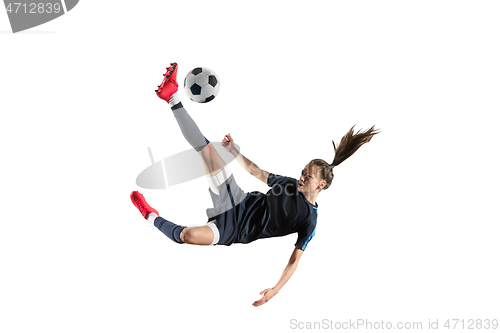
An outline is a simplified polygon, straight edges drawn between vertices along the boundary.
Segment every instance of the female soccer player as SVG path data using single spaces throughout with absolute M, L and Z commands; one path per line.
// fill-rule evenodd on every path
M 158 212 L 147 203 L 143 195 L 135 191 L 131 193 L 131 200 L 145 218 L 154 223 L 155 226 L 174 242 L 201 245 L 230 245 L 234 243 L 249 243 L 262 238 L 282 236 L 297 232 L 298 238 L 289 261 L 278 282 L 275 286 L 261 292 L 262 298 L 254 302 L 253 306 L 260 306 L 276 295 L 294 273 L 303 252 L 315 233 L 318 207 L 316 199 L 320 192 L 330 187 L 333 177 L 332 169 L 349 157 L 363 144 L 370 141 L 373 136 L 379 132 L 372 127 L 366 131 L 354 133 L 353 126 L 341 140 L 337 148 L 334 143 L 335 156 L 332 165 L 320 159 L 314 159 L 307 164 L 302 171 L 299 180 L 270 173 L 261 169 L 238 151 L 235 147 L 233 138 L 228 134 L 223 139 L 222 144 L 249 173 L 272 188 L 265 194 L 258 192 L 246 193 L 240 189 L 227 165 L 212 145 L 202 134 L 197 126 L 184 108 L 179 97 L 176 77 L 178 65 L 173 62 L 164 75 L 164 79 L 156 92 L 158 97 L 168 102 L 185 138 L 200 155 L 204 163 L 209 183 L 209 191 L 215 208 L 207 209 L 208 221 L 204 226 L 188 227 L 179 225 L 160 217 Z

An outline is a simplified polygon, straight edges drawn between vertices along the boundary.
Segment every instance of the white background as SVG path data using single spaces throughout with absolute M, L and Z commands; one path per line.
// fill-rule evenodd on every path
M 12 35 L 6 12 L 0 9 L 1 210 L 0 241 L 0 332 L 198 332 L 206 330 L 224 332 L 293 332 L 289 321 L 342 321 L 365 319 L 374 322 L 422 321 L 427 328 L 428 320 L 499 318 L 499 185 L 498 124 L 500 76 L 500 5 L 493 1 L 164 1 L 82 1 L 65 16 L 25 32 Z M 208 104 L 194 104 L 181 92 L 184 104 L 207 138 L 217 142 L 229 131 L 246 156 L 270 172 L 297 177 L 305 164 L 313 158 L 333 159 L 332 139 L 338 142 L 350 127 L 367 128 L 375 124 L 383 131 L 337 168 L 331 188 L 318 196 L 319 214 L 317 231 L 290 282 L 268 303 L 258 309 L 251 306 L 261 291 L 275 285 L 291 254 L 297 235 L 257 241 L 248 245 L 205 247 L 174 244 L 144 220 L 129 200 L 130 191 L 139 189 L 162 216 L 185 226 L 206 223 L 205 210 L 210 204 L 206 181 L 202 178 L 165 190 L 143 190 L 135 185 L 136 176 L 151 163 L 146 147 L 152 147 L 156 160 L 189 149 L 166 103 L 154 95 L 167 65 L 178 61 L 180 82 L 193 67 L 206 66 L 218 72 L 222 87 L 216 99 Z M 240 186 L 247 191 L 268 189 L 234 163 L 230 164 Z

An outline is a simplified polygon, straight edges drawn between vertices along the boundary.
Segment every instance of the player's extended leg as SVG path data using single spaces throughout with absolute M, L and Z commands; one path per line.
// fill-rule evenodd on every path
M 159 216 L 158 211 L 150 206 L 146 201 L 143 195 L 136 191 L 133 191 L 130 196 L 133 203 L 136 207 L 140 211 L 144 218 L 152 222 L 163 233 L 173 241 L 177 243 L 184 243 L 198 245 L 206 245 L 217 244 L 219 236 L 217 229 L 210 223 L 204 226 L 190 227 L 181 226 L 171 222 Z
M 178 89 L 178 84 L 176 80 L 177 70 L 177 64 L 173 62 L 164 75 L 165 77 L 161 84 L 156 91 L 158 97 L 168 102 L 177 121 L 183 135 L 188 142 L 200 155 L 203 161 L 209 182 L 210 186 L 215 193 L 218 194 L 218 188 L 230 175 L 230 170 L 224 170 L 226 163 L 220 156 L 214 147 L 205 137 L 201 132 L 196 124 L 184 108 L 177 93 Z

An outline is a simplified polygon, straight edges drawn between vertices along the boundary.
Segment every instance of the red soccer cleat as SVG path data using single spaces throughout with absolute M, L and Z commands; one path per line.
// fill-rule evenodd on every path
M 158 211 L 151 207 L 146 201 L 143 195 L 137 191 L 133 191 L 130 196 L 132 202 L 141 213 L 146 220 L 148 216 L 151 213 L 156 213 L 154 214 L 159 215 Z
M 177 67 L 178 67 L 177 63 L 171 63 L 170 67 L 167 68 L 167 72 L 164 74 L 165 78 L 163 80 L 161 84 L 156 91 L 157 96 L 162 99 L 168 102 L 170 98 L 174 93 L 178 91 L 178 84 L 176 80 L 177 72 Z

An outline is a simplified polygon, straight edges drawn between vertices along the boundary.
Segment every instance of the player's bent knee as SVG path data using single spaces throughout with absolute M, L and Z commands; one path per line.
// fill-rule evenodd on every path
M 192 229 L 194 228 L 187 227 L 183 229 L 180 235 L 181 241 L 188 244 L 196 244 L 196 232 Z
M 204 232 L 205 230 L 199 227 L 188 227 L 183 229 L 180 235 L 181 241 L 188 244 L 199 245 L 209 245 L 212 241 L 207 233 Z M 209 229 L 207 230 L 210 231 L 210 235 L 213 232 Z
M 188 243 L 187 239 L 189 238 L 189 235 L 187 237 L 187 234 L 189 234 L 189 233 L 189 229 L 191 228 L 187 227 L 183 229 L 180 234 L 180 238 L 183 243 Z

